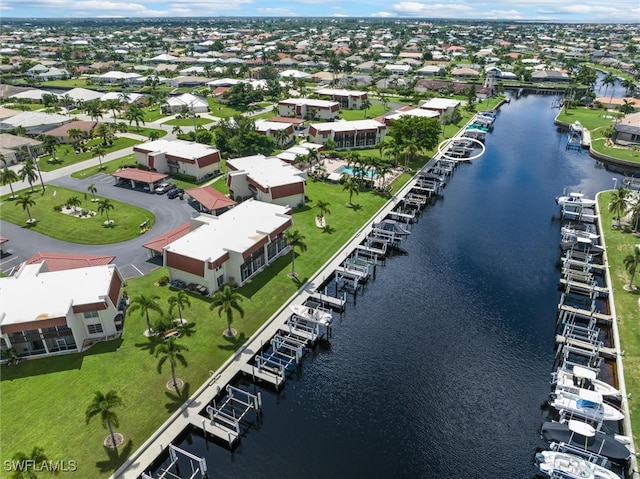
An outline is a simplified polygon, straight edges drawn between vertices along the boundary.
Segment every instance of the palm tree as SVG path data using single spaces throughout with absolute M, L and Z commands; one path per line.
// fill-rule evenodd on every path
M 172 128 L 172 134 L 177 135 L 183 134 L 183 131 L 179 125 L 177 125 Z
M 83 140 L 85 136 L 84 131 L 78 128 L 70 128 L 67 133 L 70 140 L 71 140 L 72 144 L 74 147 L 74 149 L 78 149 L 82 140 Z
M 102 112 L 102 106 L 100 100 L 94 100 L 86 102 L 85 101 L 84 108 L 85 113 L 94 121 L 98 122 L 97 121 L 103 117 Z
M 15 201 L 15 206 L 22 206 L 23 210 L 26 210 L 29 218 L 27 223 L 33 223 L 34 221 L 30 213 L 29 208 L 35 206 L 35 202 L 30 196 L 24 195 L 18 197 Z
M 352 197 L 355 192 L 356 196 L 359 192 L 358 181 L 354 176 L 344 174 L 340 181 L 343 183 L 343 191 L 345 190 L 349 192 L 349 205 L 352 206 Z
M 104 105 L 107 109 L 112 111 L 112 119 L 114 123 L 116 122 L 117 112 L 118 114 L 121 110 L 121 103 L 118 99 L 112 98 L 112 99 L 105 100 Z
M 633 230 L 634 232 L 638 232 L 638 227 L 640 223 L 640 201 L 636 201 L 631 207 L 629 211 L 632 213 L 632 218 L 634 221 L 634 226 Z
M 74 211 L 78 209 L 76 208 L 82 204 L 80 199 L 76 196 L 71 196 L 66 202 L 65 206 L 69 207 L 67 208 L 72 208 Z
M 31 451 L 29 455 L 22 452 L 15 453 L 12 457 L 12 461 L 10 461 L 12 473 L 10 477 L 12 479 L 37 479 L 37 471 L 36 467 L 28 467 L 28 464 L 40 465 L 50 460 L 49 459 L 43 448 L 36 446 Z
M 323 219 L 325 215 L 331 213 L 329 209 L 328 208 L 331 204 L 322 200 L 318 200 L 316 204 L 316 208 L 318 208 L 319 212 L 319 217 Z
M 609 86 L 614 86 L 616 82 L 616 77 L 610 72 L 606 74 L 602 80 L 602 84 L 605 85 L 605 92 L 604 96 L 606 97 L 607 92 Z
M 88 186 L 87 191 L 91 193 L 93 197 L 92 201 L 95 202 L 96 200 L 95 194 L 97 193 L 97 187 L 94 185 L 96 184 L 92 184 Z
M 173 384 L 175 391 L 179 390 L 175 373 L 175 366 L 179 361 L 184 367 L 188 366 L 186 360 L 181 351 L 188 351 L 187 347 L 177 343 L 175 337 L 171 337 L 166 341 L 157 347 L 155 355 L 156 357 L 161 356 L 157 366 L 158 373 L 161 373 L 163 364 L 168 360 L 171 367 L 171 371 Z
M 22 168 L 18 172 L 19 177 L 22 181 L 27 180 L 30 185 L 32 193 L 34 191 L 33 186 L 34 181 L 38 180 L 38 177 L 35 166 L 34 160 L 28 157 L 23 164 Z
M 621 227 L 621 218 L 627 211 L 628 205 L 627 201 L 629 192 L 630 191 L 623 187 L 619 187 L 617 190 L 612 193 L 610 201 L 608 205 L 608 209 L 611 213 L 615 214 L 618 222 L 618 227 Z
M 104 167 L 102 163 L 102 161 L 106 153 L 106 151 L 103 147 L 99 146 L 98 146 L 93 149 L 93 152 L 99 160 L 99 168 L 101 171 Z
M 134 312 L 140 309 L 141 315 L 145 316 L 146 321 L 149 332 L 153 331 L 149 318 L 149 312 L 154 311 L 162 316 L 163 312 L 161 308 L 156 301 L 160 299 L 158 295 L 148 296 L 143 295 L 145 294 L 141 294 L 137 296 L 130 299 L 129 311 Z
M 140 130 L 139 129 L 140 123 L 145 124 L 144 117 L 144 111 L 137 105 L 133 104 L 129 106 L 129 107 L 125 113 L 125 119 L 129 121 L 130 126 L 132 122 L 136 124 L 136 129 Z
M 54 136 L 50 135 L 40 135 L 40 139 L 42 142 L 42 148 L 45 153 L 51 155 L 51 160 L 55 160 L 57 148 L 60 142 L 58 138 Z
M 149 133 L 149 140 L 154 141 L 160 138 L 160 133 L 156 130 L 154 130 Z
M 308 160 L 309 169 L 310 171 L 314 161 L 317 162 L 319 158 L 318 150 L 315 148 L 310 148 L 306 156 L 307 161 Z
M 95 128 L 93 133 L 94 137 L 102 138 L 102 145 L 107 145 L 111 143 L 114 137 L 113 128 L 111 124 L 105 123 L 99 123 Z
M 2 186 L 9 185 L 11 192 L 11 199 L 15 198 L 15 194 L 11 183 L 18 181 L 19 177 L 14 170 L 9 169 L 6 165 L 0 173 L 0 179 Z
M 367 110 L 371 107 L 371 103 L 370 100 L 366 99 L 362 102 L 362 108 L 364 111 L 364 116 L 366 119 L 366 114 Z
M 631 275 L 630 281 L 626 288 L 629 292 L 635 290 L 634 279 L 637 268 L 640 263 L 640 244 L 636 244 L 633 249 L 633 253 L 626 256 L 623 260 L 624 265 L 626 269 Z
M 190 307 L 191 305 L 188 294 L 184 291 L 179 291 L 176 296 L 172 296 L 168 298 L 169 309 L 168 312 L 170 316 L 171 316 L 175 307 L 177 307 L 180 321 L 182 323 L 183 318 L 182 313 L 183 308 Z
M 233 310 L 237 311 L 242 319 L 244 316 L 244 311 L 240 304 L 244 299 L 241 295 L 232 291 L 229 285 L 225 285 L 222 291 L 216 291 L 213 297 L 213 300 L 210 306 L 210 310 L 217 308 L 218 316 L 221 317 L 223 312 L 225 313 L 228 327 L 227 334 L 228 337 L 233 337 L 234 333 L 231 327 L 233 316 Z
M 101 214 L 106 214 L 107 218 L 107 224 L 112 224 L 112 221 L 110 219 L 109 215 L 109 211 L 114 209 L 115 207 L 114 206 L 109 199 L 103 199 L 98 202 L 98 212 Z
M 275 139 L 277 143 L 281 148 L 285 145 L 289 135 L 288 134 L 286 129 L 280 129 L 275 132 Z
M 305 240 L 305 236 L 301 234 L 299 230 L 289 230 L 284 231 L 284 237 L 286 244 L 291 247 L 292 257 L 292 267 L 291 276 L 296 277 L 295 269 L 294 265 L 295 259 L 295 249 L 298 248 L 302 252 L 306 251 L 307 247 Z
M 116 447 L 116 441 L 112 426 L 119 427 L 119 421 L 117 416 L 113 409 L 122 405 L 122 399 L 120 398 L 115 390 L 111 390 L 104 394 L 100 391 L 96 391 L 92 402 L 87 408 L 85 412 L 85 418 L 87 425 L 93 417 L 99 415 L 103 426 L 104 427 L 108 428 L 111 438 L 112 447 Z

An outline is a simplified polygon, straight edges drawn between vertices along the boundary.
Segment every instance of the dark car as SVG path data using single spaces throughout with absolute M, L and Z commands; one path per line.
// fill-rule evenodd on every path
M 180 188 L 173 188 L 167 192 L 167 196 L 169 199 L 173 199 L 177 197 L 182 195 L 184 193 L 184 189 Z

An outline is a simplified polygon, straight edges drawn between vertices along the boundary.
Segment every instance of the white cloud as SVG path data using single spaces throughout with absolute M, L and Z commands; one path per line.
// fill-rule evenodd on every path
M 259 13 L 270 16 L 300 16 L 291 10 L 286 9 L 282 8 L 258 8 L 255 10 Z
M 381 11 L 380 12 L 374 13 L 371 14 L 371 17 L 378 17 L 380 18 L 393 17 L 396 15 L 394 14 L 389 12 Z
M 398 15 L 405 16 L 430 17 L 442 17 L 451 18 L 463 16 L 467 17 L 472 13 L 476 13 L 475 9 L 466 5 L 458 4 L 427 4 L 416 2 L 401 2 L 393 5 L 392 8 Z

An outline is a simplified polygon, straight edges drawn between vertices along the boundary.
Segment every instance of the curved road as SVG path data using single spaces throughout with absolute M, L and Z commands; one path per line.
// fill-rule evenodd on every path
M 0 270 L 9 271 L 37 252 L 112 255 L 116 257 L 115 262 L 125 278 L 144 275 L 161 264 L 159 257 L 151 260 L 149 251 L 141 246 L 156 237 L 184 223 L 199 213 L 185 200 L 176 199 L 170 200 L 164 195 L 158 195 L 115 185 L 113 177 L 100 173 L 84 179 L 77 179 L 70 176 L 73 172 L 100 164 L 97 157 L 83 162 L 49 172 L 42 172 L 43 180 L 49 189 L 57 185 L 86 193 L 89 184 L 95 184 L 98 190 L 98 195 L 131 204 L 149 210 L 155 217 L 156 221 L 153 227 L 145 234 L 125 242 L 102 245 L 82 245 L 58 240 L 5 221 L 0 221 L 0 235 L 9 239 L 3 246 L 4 253 L 0 259 Z M 131 147 L 104 156 L 104 162 L 123 157 L 134 152 Z M 163 138 L 168 139 L 176 138 L 171 132 L 171 128 L 158 123 L 148 125 L 164 129 L 169 133 Z M 25 182 L 15 182 L 12 187 L 17 191 L 30 186 Z M 3 186 L 0 190 L 1 195 L 10 193 L 9 186 Z M 112 214 L 117 222 L 117 209 Z

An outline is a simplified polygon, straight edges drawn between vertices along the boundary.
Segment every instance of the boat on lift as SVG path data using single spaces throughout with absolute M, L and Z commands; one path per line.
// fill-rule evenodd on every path
M 294 314 L 305 319 L 318 323 L 325 326 L 330 326 L 333 320 L 333 316 L 331 312 L 325 309 L 318 307 L 310 307 L 309 305 L 299 304 L 291 304 L 289 307 Z
M 606 397 L 619 397 L 621 394 L 618 389 L 604 381 L 597 379 L 597 371 L 583 366 L 575 365 L 571 369 L 566 367 L 560 368 L 555 372 L 552 373 L 552 384 L 567 387 L 571 386 L 595 391 Z
M 552 406 L 560 411 L 564 411 L 574 417 L 578 417 L 599 422 L 604 421 L 619 421 L 624 419 L 624 414 L 610 404 L 604 403 L 602 395 L 595 391 L 578 388 L 573 386 L 565 387 L 556 386 L 550 402 Z
M 568 479 L 620 479 L 620 476 L 606 468 L 588 461 L 576 455 L 563 452 L 551 451 L 543 451 L 536 454 L 536 460 L 539 470 L 550 477 L 560 477 Z
M 556 203 L 560 206 L 578 206 L 586 208 L 593 208 L 596 203 L 595 199 L 584 198 L 584 194 L 576 192 L 571 192 L 567 195 L 560 196 L 556 198 Z

